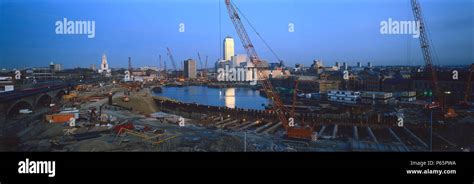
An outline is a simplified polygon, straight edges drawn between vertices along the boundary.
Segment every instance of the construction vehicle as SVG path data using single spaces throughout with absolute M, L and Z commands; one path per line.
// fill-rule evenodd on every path
M 75 99 L 77 97 L 77 93 L 73 92 L 68 93 L 70 94 L 66 94 L 62 96 L 63 100 L 69 101 Z
M 264 90 L 269 99 L 271 99 L 273 103 L 272 107 L 274 112 L 278 117 L 286 131 L 286 136 L 290 138 L 302 139 L 311 140 L 315 140 L 315 137 L 313 133 L 313 127 L 303 125 L 296 122 L 296 117 L 294 116 L 289 117 L 291 113 L 284 105 L 278 93 L 274 90 L 272 85 L 270 81 L 267 76 L 261 72 L 257 72 L 257 73 Z M 258 71 L 261 61 L 247 33 L 238 13 L 238 10 L 233 3 L 229 0 L 225 0 L 225 2 L 228 12 L 230 18 L 237 32 L 251 62 L 256 66 Z

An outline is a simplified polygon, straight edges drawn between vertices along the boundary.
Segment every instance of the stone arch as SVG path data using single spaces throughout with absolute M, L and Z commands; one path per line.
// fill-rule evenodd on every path
M 34 102 L 34 109 L 36 109 L 40 107 L 49 107 L 49 106 L 52 102 L 53 99 L 52 98 L 49 94 L 45 94 L 41 95 L 38 99 L 37 97 L 35 104 Z
M 27 101 L 21 100 L 22 101 L 18 101 L 8 108 L 7 113 L 7 117 L 11 117 L 16 115 L 19 114 L 19 110 L 22 109 L 28 109 L 33 110 L 33 105 Z
M 64 94 L 65 96 L 66 92 L 65 90 L 59 90 L 55 95 L 55 100 L 61 100 L 63 96 Z

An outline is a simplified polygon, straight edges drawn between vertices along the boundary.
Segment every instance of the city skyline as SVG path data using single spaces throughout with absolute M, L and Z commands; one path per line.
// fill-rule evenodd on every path
M 72 1 L 66 3 L 52 1 L 26 1 L 14 2 L 6 1 L 1 3 L 0 30 L 0 52 L 1 68 L 20 68 L 46 66 L 49 62 L 61 63 L 67 68 L 81 67 L 89 68 L 91 64 L 100 64 L 102 54 L 106 54 L 111 68 L 126 68 L 129 55 L 134 59 L 133 66 L 159 66 L 158 55 L 164 56 L 170 66 L 165 47 L 170 47 L 177 62 L 182 62 L 189 58 L 197 59 L 197 52 L 204 56 L 209 56 L 209 67 L 222 57 L 223 40 L 228 35 L 235 39 L 235 54 L 246 54 L 229 18 L 223 1 L 217 0 L 188 3 L 165 1 L 156 2 L 142 1 L 132 4 L 126 4 L 120 1 L 116 3 L 106 4 L 107 1 L 92 2 Z M 409 1 L 398 1 L 380 2 L 369 0 L 354 2 L 341 0 L 336 2 L 320 1 L 302 1 L 297 3 L 284 1 L 235 1 L 239 8 L 288 66 L 298 63 L 308 66 L 316 59 L 320 59 L 327 65 L 346 62 L 350 65 L 370 62 L 374 65 L 424 65 L 418 40 L 408 35 L 380 35 L 379 30 L 379 23 L 390 18 L 401 20 L 413 20 Z M 465 65 L 474 62 L 473 45 L 473 25 L 472 2 L 466 0 L 444 1 L 422 1 L 424 13 L 431 35 L 432 44 L 440 64 Z M 89 39 L 83 35 L 55 35 L 55 22 L 65 18 L 72 20 L 96 21 L 96 31 L 95 38 Z M 247 30 L 261 58 L 273 62 L 278 62 L 253 31 L 247 25 Z M 288 23 L 294 24 L 294 32 L 288 32 Z M 185 32 L 179 32 L 181 22 L 185 25 Z M 349 29 L 352 34 L 346 34 Z

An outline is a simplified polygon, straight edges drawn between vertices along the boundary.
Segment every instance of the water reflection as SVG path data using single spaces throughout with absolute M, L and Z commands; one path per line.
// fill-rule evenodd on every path
M 265 108 L 261 104 L 267 105 L 269 100 L 259 95 L 259 92 L 250 88 L 224 88 L 220 89 L 216 88 L 210 88 L 202 86 L 186 86 L 184 87 L 163 87 L 162 93 L 156 94 L 154 95 L 162 96 L 170 98 L 187 103 L 196 103 L 204 105 L 221 106 L 232 108 L 257 109 L 261 110 Z
M 229 108 L 235 108 L 235 88 L 227 88 L 225 91 L 225 106 Z

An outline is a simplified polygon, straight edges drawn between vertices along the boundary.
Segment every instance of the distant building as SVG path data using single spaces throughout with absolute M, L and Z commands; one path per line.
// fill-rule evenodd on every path
M 406 102 L 411 102 L 416 100 L 416 91 L 403 91 L 405 92 L 401 92 L 400 96 L 400 100 Z
M 360 80 L 361 84 L 361 90 L 372 91 L 381 91 L 381 77 L 379 74 L 379 73 L 368 70 L 364 70 L 358 74 L 358 79 Z
M 50 64 L 50 70 L 54 72 L 58 72 L 63 70 L 62 64 L 57 64 L 56 62 L 56 64 L 52 62 Z
M 372 105 L 379 104 L 388 104 L 393 98 L 393 94 L 389 92 L 370 91 L 366 91 L 361 93 L 361 102 L 365 104 L 374 104 Z
M 295 80 L 298 80 L 298 91 L 302 92 L 303 93 L 326 93 L 331 90 L 338 90 L 339 88 L 340 81 L 326 80 L 318 80 L 316 76 L 297 76 L 299 77 L 279 78 L 281 79 L 275 78 L 271 80 L 272 84 L 276 87 L 280 87 L 289 89 L 293 89 L 295 86 Z
M 356 104 L 358 100 L 360 97 L 360 92 L 356 91 L 343 91 L 335 90 L 332 90 L 328 91 L 328 99 L 329 101 L 345 103 Z
M 13 91 L 14 91 L 13 77 L 9 76 L 0 76 L 0 93 L 4 92 Z
M 249 68 L 255 68 L 255 67 L 260 69 L 265 68 L 263 69 L 269 68 L 269 63 L 265 60 L 261 59 L 260 62 L 256 63 L 258 64 L 256 65 L 249 60 L 246 63 L 246 67 Z
M 46 81 L 51 80 L 55 78 L 54 75 L 53 70 L 51 70 L 51 67 L 37 67 L 33 68 L 26 70 L 26 79 L 33 80 L 33 83 L 41 81 Z
M 232 56 L 234 56 L 234 39 L 232 37 L 228 36 L 224 39 L 224 45 L 223 60 L 230 61 L 232 60 Z
M 226 65 L 229 65 L 230 68 L 231 64 L 230 61 L 220 60 L 218 60 L 217 62 L 216 60 L 215 67 L 216 70 L 220 68 L 225 68 Z
M 191 59 L 188 59 L 184 61 L 184 76 L 189 79 L 195 79 L 197 76 L 196 67 L 196 63 L 195 61 Z
M 312 63 L 311 68 L 317 70 L 319 68 L 320 68 L 324 67 L 323 62 L 320 60 L 313 60 L 313 65 Z
M 232 56 L 231 59 L 233 67 L 240 67 L 246 63 L 247 61 L 247 55 L 243 54 L 237 54 L 239 55 Z
M 296 65 L 295 63 L 294 72 L 299 72 L 303 71 L 304 67 L 304 65 L 302 64 L 297 63 Z
M 139 70 L 146 71 L 148 70 L 159 71 L 159 68 L 158 67 L 150 66 L 143 66 L 145 67 L 140 67 Z
M 357 67 L 359 68 L 363 67 L 362 66 L 361 62 L 357 62 Z
M 438 71 L 437 74 L 439 89 L 442 91 L 440 92 L 445 94 L 444 96 L 446 103 L 456 103 L 464 97 L 467 87 L 468 71 L 459 71 L 459 80 L 453 79 L 452 75 L 452 71 Z M 418 94 L 422 94 L 427 91 L 432 91 L 433 84 L 432 79 L 430 72 L 424 71 L 426 72 L 420 72 L 416 73 L 413 77 L 412 89 L 418 93 Z M 471 90 L 471 94 L 468 94 L 469 98 L 472 99 L 474 90 Z M 471 78 L 471 86 L 474 86 L 474 75 L 472 80 Z
M 368 68 L 372 68 L 372 63 L 370 62 L 368 62 Z
M 96 71 L 97 69 L 96 70 L 96 65 L 95 64 L 91 64 L 90 68 L 92 71 Z
M 346 62 L 343 62 L 342 69 L 343 70 L 347 70 L 348 68 L 348 66 Z
M 110 70 L 107 62 L 107 58 L 105 54 L 103 54 L 102 59 L 101 65 L 100 66 L 100 70 L 99 68 L 98 72 L 107 76 L 110 76 L 111 74 L 111 70 Z

